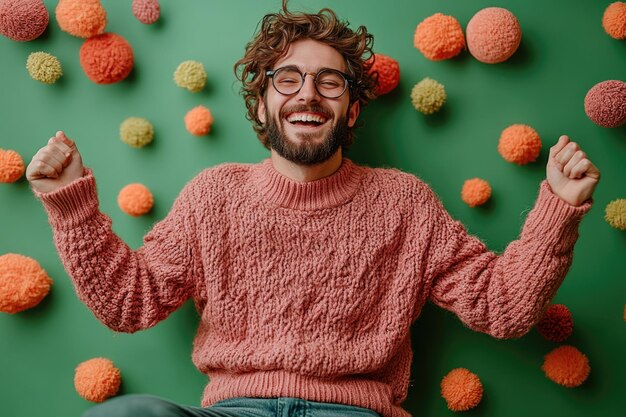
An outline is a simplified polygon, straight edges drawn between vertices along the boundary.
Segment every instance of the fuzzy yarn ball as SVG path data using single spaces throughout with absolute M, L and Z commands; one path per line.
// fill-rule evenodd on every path
M 82 397 L 89 401 L 99 403 L 114 395 L 118 392 L 121 382 L 121 374 L 119 369 L 115 367 L 111 360 L 104 358 L 94 358 L 83 362 L 78 365 L 75 370 L 74 383 L 77 393 Z
M 446 401 L 449 409 L 453 411 L 466 411 L 478 405 L 482 398 L 483 392 L 483 387 L 477 375 L 464 368 L 456 368 L 449 372 L 441 381 L 441 395 Z
M 430 78 L 426 77 L 412 88 L 411 95 L 411 101 L 415 109 L 426 115 L 432 114 L 440 110 L 445 103 L 447 97 L 444 86 L 438 82 Z
M 120 136 L 122 141 L 132 147 L 139 148 L 143 147 L 152 142 L 154 135 L 154 130 L 152 124 L 144 118 L 134 117 L 129 117 L 122 122 L 120 126 Z
M 133 68 L 134 64 L 133 50 L 129 43 L 121 36 L 113 33 L 105 33 L 87 39 L 80 48 L 80 64 L 86 74 L 90 80 L 97 84 L 109 84 L 121 81 L 127 77 Z
M 587 92 L 584 102 L 585 112 L 591 121 L 602 127 L 609 128 L 618 127 L 626 123 L 626 83 L 618 80 L 606 80 L 595 85 Z
M 0 256 L 0 312 L 13 314 L 37 306 L 49 292 L 52 281 L 45 271 L 36 260 L 26 256 L 11 253 Z
M 29 41 L 37 38 L 44 32 L 48 25 L 49 21 L 49 14 L 42 0 L 0 0 L 0 34 L 16 41 Z
M 605 211 L 605 219 L 609 225 L 617 229 L 622 230 L 626 230 L 626 199 L 616 199 L 607 204 Z
M 465 46 L 465 38 L 461 27 L 458 21 L 453 17 L 441 13 L 437 13 L 421 21 L 417 27 L 414 36 L 414 46 L 428 59 L 435 61 L 448 59 L 458 55 Z
M 462 188 L 461 195 L 462 200 L 471 207 L 475 207 L 483 204 L 488 201 L 491 196 L 491 187 L 487 181 L 479 178 L 473 178 L 465 181 Z
M 547 309 L 542 318 L 537 324 L 537 328 L 540 334 L 547 340 L 558 343 L 565 341 L 571 334 L 573 329 L 573 319 L 570 311 L 564 304 L 554 304 Z
M 519 165 L 523 165 L 536 160 L 539 155 L 542 146 L 540 137 L 536 130 L 527 125 L 519 124 L 514 124 L 503 130 L 500 137 L 498 145 L 498 151 L 505 160 Z
M 132 0 L 132 12 L 135 17 L 141 22 L 145 24 L 153 24 L 159 19 L 160 15 L 160 5 L 158 0 Z
M 621 40 L 626 38 L 626 3 L 622 2 L 614 2 L 605 9 L 602 20 L 602 25 L 606 33 L 610 36 L 615 39 Z
M 205 87 L 207 80 L 207 74 L 203 64 L 196 61 L 189 60 L 181 63 L 176 69 L 174 73 L 174 80 L 177 85 L 190 91 L 195 93 L 201 91 Z
M 505 61 L 511 57 L 517 50 L 521 41 L 522 35 L 521 29 L 517 19 L 509 10 L 497 7 L 489 7 L 479 11 L 472 17 L 467 26 L 466 30 L 467 44 L 469 52 L 478 60 L 484 63 L 494 64 Z
M 147 187 L 139 183 L 133 183 L 122 188 L 119 193 L 117 199 L 118 205 L 123 212 L 127 214 L 135 217 L 143 215 L 147 213 L 152 209 L 154 202 L 153 195 Z
M 18 181 L 24 173 L 25 169 L 25 165 L 21 156 L 15 150 L 5 150 L 0 147 L 0 183 L 12 183 Z
M 104 33 L 107 22 L 107 16 L 106 11 L 101 4 L 99 0 L 60 0 L 56 8 L 56 18 L 60 28 L 67 33 L 74 36 L 82 38 L 89 38 Z
M 587 378 L 590 372 L 590 368 L 588 358 L 576 348 L 568 345 L 564 345 L 557 348 L 552 351 L 545 356 L 542 368 L 548 378 L 558 384 L 569 388 L 580 386 Z
M 371 73 L 378 73 L 376 92 L 378 96 L 386 94 L 390 92 L 396 88 L 399 82 L 400 74 L 400 70 L 398 62 L 392 58 L 382 54 L 374 54 L 373 58 L 369 59 L 370 64 L 373 59 L 374 62 L 369 71 Z
M 200 105 L 190 110 L 185 116 L 185 121 L 186 129 L 192 134 L 197 136 L 201 136 L 205 135 L 209 133 L 214 120 L 212 115 L 209 109 L 205 107 Z
M 26 65 L 29 74 L 33 79 L 46 84 L 54 84 L 63 74 L 60 62 L 56 57 L 48 53 L 40 51 L 31 53 L 28 57 Z

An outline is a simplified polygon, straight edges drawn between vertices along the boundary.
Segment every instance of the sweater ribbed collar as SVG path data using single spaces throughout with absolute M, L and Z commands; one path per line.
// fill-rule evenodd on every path
M 283 175 L 274 168 L 270 157 L 253 167 L 252 176 L 255 185 L 267 201 L 279 206 L 299 210 L 316 210 L 338 206 L 347 202 L 356 194 L 361 178 L 362 170 L 347 158 L 343 158 L 339 169 L 329 176 L 314 181 L 298 182 Z

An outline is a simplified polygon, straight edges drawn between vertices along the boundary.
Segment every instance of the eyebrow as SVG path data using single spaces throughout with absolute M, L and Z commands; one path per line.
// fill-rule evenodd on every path
M 289 65 L 281 66 L 275 69 L 282 68 L 299 71 L 301 73 L 305 72 L 299 66 L 292 64 L 293 65 Z M 338 71 L 342 73 L 344 73 L 345 72 L 339 69 L 326 67 L 322 67 L 317 69 L 318 70 L 313 73 L 316 73 L 323 70 L 331 70 Z

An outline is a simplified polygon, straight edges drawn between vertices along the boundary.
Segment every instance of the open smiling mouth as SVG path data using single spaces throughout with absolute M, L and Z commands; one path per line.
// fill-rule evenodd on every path
M 321 126 L 327 122 L 330 119 L 320 114 L 314 113 L 292 113 L 287 115 L 286 120 L 291 124 L 295 126 L 307 127 L 311 127 L 313 128 Z

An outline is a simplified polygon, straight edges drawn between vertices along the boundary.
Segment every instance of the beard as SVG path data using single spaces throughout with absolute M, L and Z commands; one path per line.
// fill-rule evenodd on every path
M 319 144 L 314 142 L 315 134 L 299 133 L 302 143 L 295 143 L 288 139 L 280 123 L 268 114 L 266 106 L 266 112 L 268 143 L 280 156 L 294 163 L 307 166 L 314 165 L 324 162 L 331 158 L 341 146 L 347 143 L 349 131 L 347 119 L 347 115 L 341 116 Z M 284 109 L 279 113 L 280 121 L 285 120 L 285 114 L 292 112 L 303 112 L 307 111 L 320 113 L 326 116 L 330 119 L 330 112 L 319 106 L 301 106 L 297 108 Z

